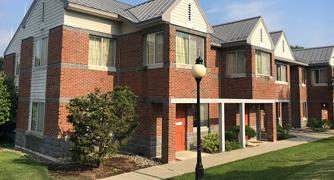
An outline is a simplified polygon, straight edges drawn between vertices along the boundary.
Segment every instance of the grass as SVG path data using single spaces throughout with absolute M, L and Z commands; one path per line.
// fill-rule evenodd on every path
M 252 180 L 267 179 L 280 179 L 278 180 L 286 179 L 333 179 L 334 175 L 334 138 L 328 138 L 320 141 L 302 145 L 257 156 L 215 167 L 205 170 L 205 180 L 220 180 L 229 179 L 233 180 L 242 179 Z M 189 180 L 195 179 L 194 174 L 190 173 L 173 179 L 178 180 Z
M 49 179 L 48 176 L 48 172 L 47 167 L 46 167 L 27 158 L 14 152 L 2 151 L 2 153 L 0 149 L 0 179 L 3 180 L 7 179 L 16 180 L 28 180 L 32 179 L 37 180 L 42 180 Z

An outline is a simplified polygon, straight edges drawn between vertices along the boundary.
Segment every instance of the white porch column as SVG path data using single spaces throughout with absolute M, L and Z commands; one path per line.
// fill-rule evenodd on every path
M 246 137 L 245 128 L 245 103 L 241 103 L 240 105 L 239 103 L 239 107 L 240 121 L 240 130 L 239 139 L 240 143 L 244 149 L 246 146 L 246 139 L 245 135 Z
M 219 149 L 220 147 L 220 152 L 225 152 L 225 105 L 224 103 L 220 103 L 219 106 L 219 140 L 220 144 Z

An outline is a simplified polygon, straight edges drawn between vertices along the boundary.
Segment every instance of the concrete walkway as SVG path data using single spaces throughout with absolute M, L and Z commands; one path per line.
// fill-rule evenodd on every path
M 292 131 L 291 134 L 297 136 L 288 140 L 274 142 L 272 143 L 264 143 L 259 146 L 255 147 L 237 150 L 212 155 L 203 157 L 203 162 L 204 168 L 208 168 L 251 157 L 274 151 L 291 147 L 307 143 L 316 141 L 334 136 L 334 132 L 333 130 L 323 133 L 314 133 L 307 130 L 300 130 L 296 131 Z M 119 175 L 107 178 L 104 180 L 153 180 L 164 179 L 182 175 L 186 173 L 194 172 L 196 162 L 196 158 L 172 163 L 143 169 L 132 172 Z

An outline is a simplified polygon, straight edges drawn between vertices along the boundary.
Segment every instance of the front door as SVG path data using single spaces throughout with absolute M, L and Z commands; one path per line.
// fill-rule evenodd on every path
M 180 105 L 175 109 L 177 109 L 176 116 L 176 151 L 183 151 L 185 150 L 186 138 L 186 106 L 182 106 Z

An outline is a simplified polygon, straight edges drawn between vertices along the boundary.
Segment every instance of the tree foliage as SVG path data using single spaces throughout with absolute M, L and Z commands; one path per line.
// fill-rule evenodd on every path
M 69 112 L 68 120 L 74 125 L 74 131 L 70 139 L 71 139 L 72 145 L 70 150 L 72 154 L 72 159 L 79 162 L 100 165 L 101 163 L 108 155 L 116 153 L 120 147 L 126 144 L 128 139 L 133 133 L 138 124 L 137 121 L 135 111 L 136 101 L 137 97 L 126 87 L 120 87 L 115 88 L 113 92 L 102 93 L 97 89 L 95 93 L 91 93 L 86 96 L 77 98 L 71 100 L 68 106 Z
M 302 46 L 295 45 L 294 47 L 293 45 L 289 47 L 293 50 L 301 50 L 305 48 Z
M 16 93 L 13 79 L 8 77 L 4 72 L 0 72 L 0 125 L 1 125 L 10 120 L 13 120 L 15 117 L 16 113 L 16 109 L 17 97 Z
M 4 58 L 2 57 L 0 57 L 0 71 L 3 70 Z

